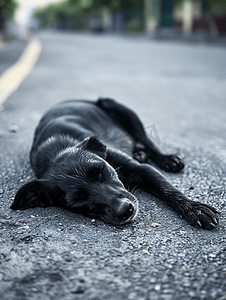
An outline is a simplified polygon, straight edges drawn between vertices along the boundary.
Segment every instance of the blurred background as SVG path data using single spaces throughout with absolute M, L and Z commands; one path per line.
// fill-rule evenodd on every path
M 156 37 L 192 36 L 223 37 L 226 35 L 226 0 L 201 0 L 197 1 L 191 0 L 91 0 L 6 0 L 0 0 L 0 28 L 1 36 L 6 38 L 10 34 L 16 34 L 17 31 L 23 29 L 37 30 L 39 28 L 51 28 L 64 30 L 91 31 L 101 33 L 101 32 L 122 33 L 145 33 L 151 36 Z

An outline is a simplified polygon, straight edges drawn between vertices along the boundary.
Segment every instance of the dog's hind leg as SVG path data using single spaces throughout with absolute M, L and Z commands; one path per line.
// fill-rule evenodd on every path
M 142 163 L 150 159 L 158 166 L 162 169 L 169 172 L 177 172 L 181 171 L 184 167 L 184 163 L 182 162 L 181 158 L 175 155 L 163 155 L 160 151 L 155 145 L 147 136 L 144 129 L 143 125 L 137 115 L 133 111 L 111 99 L 106 98 L 102 98 L 97 101 L 96 105 L 106 112 L 116 123 L 129 133 L 131 137 L 135 140 L 135 144 L 133 156 L 135 159 Z M 143 149 L 141 149 L 141 145 L 144 145 Z M 140 145 L 138 148 L 139 143 Z

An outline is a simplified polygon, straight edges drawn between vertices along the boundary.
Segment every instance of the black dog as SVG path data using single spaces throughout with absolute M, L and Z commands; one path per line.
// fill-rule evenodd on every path
M 31 165 L 38 179 L 23 186 L 17 193 L 11 209 L 26 209 L 32 207 L 60 206 L 78 213 L 82 213 L 91 217 L 97 217 L 106 222 L 116 225 L 123 225 L 133 220 L 138 213 L 138 201 L 127 189 L 138 186 L 153 195 L 163 200 L 194 226 L 203 227 L 207 229 L 215 228 L 218 224 L 219 220 L 216 209 L 208 205 L 193 201 L 189 199 L 174 187 L 154 168 L 146 163 L 150 160 L 164 170 L 171 172 L 178 172 L 185 166 L 180 158 L 175 155 L 163 155 L 147 137 L 140 121 L 134 112 L 113 100 L 109 99 L 100 99 L 96 102 L 86 101 L 66 101 L 55 106 L 43 116 L 36 130 L 30 155 Z

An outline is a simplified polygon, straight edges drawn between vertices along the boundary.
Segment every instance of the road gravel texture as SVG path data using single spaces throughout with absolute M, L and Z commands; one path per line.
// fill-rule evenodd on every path
M 54 32 L 49 31 L 37 34 L 43 46 L 41 57 L 30 75 L 4 105 L 4 109 L 0 115 L 0 300 L 34 300 L 38 299 L 89 300 L 137 300 L 212 299 L 221 300 L 226 299 L 226 247 L 225 232 L 226 220 L 225 216 L 226 152 L 225 98 L 226 92 L 226 48 L 197 44 L 185 44 L 166 42 L 157 42 L 142 38 L 125 37 Z M 221 211 L 219 228 L 209 231 L 190 226 L 174 212 L 159 200 L 141 191 L 137 191 L 140 207 L 139 215 L 133 223 L 122 227 L 117 227 L 58 208 L 36 208 L 23 211 L 13 211 L 9 208 L 19 187 L 35 177 L 29 164 L 29 152 L 35 127 L 43 112 L 56 102 L 66 99 L 96 99 L 100 96 L 113 97 L 136 111 L 143 121 L 149 135 L 153 137 L 165 153 L 177 153 L 183 155 L 186 166 L 183 172 L 176 174 L 170 174 L 163 172 L 170 182 L 192 199 L 213 205 Z

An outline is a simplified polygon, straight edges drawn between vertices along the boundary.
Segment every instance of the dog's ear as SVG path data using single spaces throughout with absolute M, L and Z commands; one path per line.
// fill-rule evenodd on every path
M 82 143 L 82 147 L 85 151 L 86 150 L 90 151 L 96 154 L 104 159 L 106 158 L 106 149 L 107 149 L 106 145 L 103 144 L 97 137 L 93 136 L 92 137 L 86 138 Z
M 52 206 L 53 204 L 53 200 L 50 195 L 51 195 L 51 192 L 49 187 L 47 181 L 43 180 L 36 180 L 26 184 L 20 188 L 15 197 L 14 201 L 10 207 L 11 209 L 16 210 L 23 210 L 34 207 L 43 207 Z

